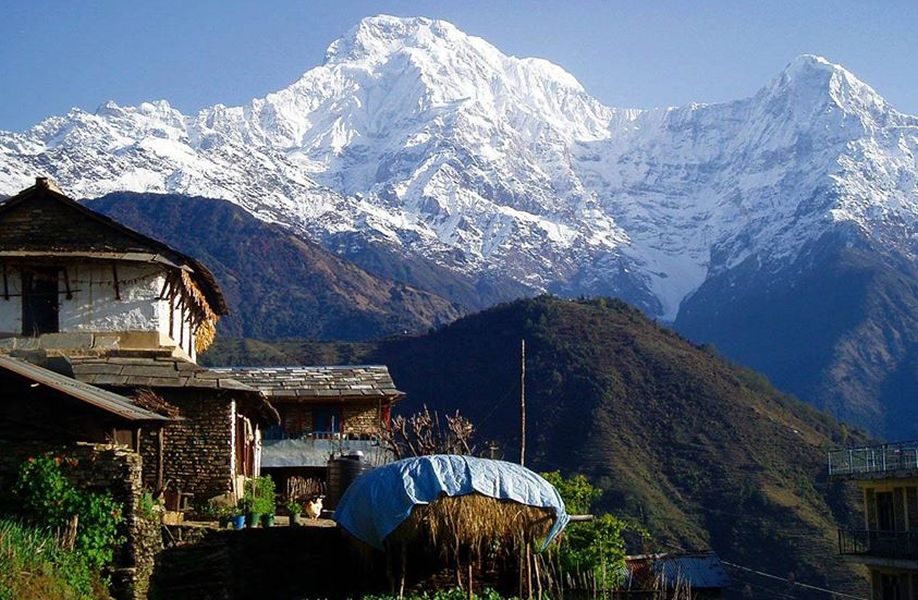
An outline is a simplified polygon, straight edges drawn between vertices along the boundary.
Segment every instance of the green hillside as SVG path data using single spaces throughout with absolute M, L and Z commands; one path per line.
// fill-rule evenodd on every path
M 865 583 L 857 572 L 836 556 L 836 526 L 857 519 L 853 486 L 826 481 L 825 450 L 853 435 L 829 417 L 775 390 L 762 376 L 730 364 L 651 321 L 635 309 L 615 300 L 567 301 L 545 297 L 508 303 L 460 320 L 428 335 L 360 345 L 284 342 L 221 341 L 206 358 L 212 363 L 378 362 L 388 364 L 398 386 L 409 394 L 400 409 L 409 413 L 423 404 L 440 411 L 460 410 L 480 426 L 480 440 L 498 439 L 507 458 L 516 460 L 518 443 L 519 347 L 523 337 L 527 343 L 528 467 L 584 473 L 606 491 L 600 502 L 605 509 L 642 520 L 654 534 L 659 549 L 712 547 L 729 561 L 841 590 L 865 593 Z

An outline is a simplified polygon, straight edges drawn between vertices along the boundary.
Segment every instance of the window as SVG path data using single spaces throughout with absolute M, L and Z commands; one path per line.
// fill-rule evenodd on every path
M 891 532 L 895 530 L 894 511 L 894 501 L 892 492 L 877 492 L 876 499 L 878 519 L 878 529 L 882 532 Z
M 59 331 L 59 305 L 58 276 L 60 269 L 56 267 L 24 269 L 22 273 L 22 335 L 27 336 L 37 336 L 47 333 L 55 333 Z
M 337 406 L 318 406 L 313 409 L 313 431 L 316 433 L 338 433 L 343 431 L 342 423 L 341 408 Z

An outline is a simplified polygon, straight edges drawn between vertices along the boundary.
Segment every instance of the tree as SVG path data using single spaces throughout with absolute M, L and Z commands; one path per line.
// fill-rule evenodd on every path
M 620 584 L 624 567 L 625 545 L 622 533 L 629 528 L 625 522 L 611 514 L 602 514 L 594 517 L 592 521 L 572 523 L 568 526 L 557 548 L 563 572 L 578 581 L 583 574 L 589 574 L 601 589 L 610 589 Z M 601 496 L 602 491 L 591 484 L 585 476 L 578 474 L 566 479 L 557 471 L 541 474 L 558 490 L 569 514 L 589 514 L 594 501 Z

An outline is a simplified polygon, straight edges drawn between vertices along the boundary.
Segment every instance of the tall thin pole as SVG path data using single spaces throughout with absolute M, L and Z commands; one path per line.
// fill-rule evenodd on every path
M 520 465 L 525 466 L 526 435 L 526 415 L 525 392 L 525 381 L 526 359 L 525 354 L 526 350 L 525 343 L 525 339 L 521 339 L 521 376 L 520 383 L 521 387 L 520 406 Z

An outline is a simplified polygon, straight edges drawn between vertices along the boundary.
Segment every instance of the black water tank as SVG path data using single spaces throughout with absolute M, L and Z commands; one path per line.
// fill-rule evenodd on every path
M 323 508 L 333 510 L 350 484 L 362 474 L 371 469 L 370 464 L 366 461 L 361 452 L 330 459 L 327 464 L 328 468 L 326 496 L 323 503 Z

